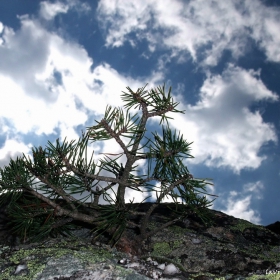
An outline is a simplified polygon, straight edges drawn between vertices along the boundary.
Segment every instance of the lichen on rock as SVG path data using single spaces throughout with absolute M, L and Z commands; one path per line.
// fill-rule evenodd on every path
M 0 261 L 1 280 L 8 279 L 36 280 L 51 279 L 131 279 L 143 280 L 148 279 L 225 279 L 274 279 L 280 280 L 280 235 L 263 226 L 255 225 L 246 221 L 232 217 L 221 212 L 209 209 L 209 213 L 212 218 L 212 224 L 206 225 L 194 214 L 189 215 L 187 219 L 164 229 L 144 243 L 144 247 L 134 241 L 137 235 L 132 229 L 126 230 L 118 246 L 114 248 L 108 247 L 108 237 L 101 235 L 99 239 L 93 242 L 91 231 L 86 228 L 81 229 L 79 233 L 75 232 L 76 238 L 65 237 L 49 238 L 41 242 L 30 244 L 22 244 L 17 240 L 16 245 L 1 243 L 0 252 L 1 256 Z M 149 226 L 152 228 L 160 226 L 168 215 L 174 215 L 168 211 L 167 205 L 162 205 L 152 216 Z M 174 271 L 172 275 L 165 274 L 168 271 Z

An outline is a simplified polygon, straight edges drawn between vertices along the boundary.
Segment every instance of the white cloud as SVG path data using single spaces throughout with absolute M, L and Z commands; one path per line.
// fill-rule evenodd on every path
M 22 18 L 22 28 L 15 33 L 11 30 L 5 28 L 5 44 L 0 50 L 0 54 L 2 58 L 0 64 L 0 79 L 4 89 L 1 91 L 2 101 L 0 105 L 1 111 L 1 116 L 10 120 L 17 132 L 23 133 L 34 132 L 37 134 L 49 134 L 54 133 L 54 128 L 59 127 L 63 130 L 68 130 L 73 137 L 73 128 L 78 125 L 84 123 L 87 119 L 86 112 L 78 110 L 76 103 L 77 88 L 67 92 L 62 86 L 57 83 L 54 77 L 54 71 L 66 71 L 61 75 L 75 75 L 76 84 L 83 81 L 81 75 L 86 74 L 90 75 L 90 67 L 92 62 L 87 56 L 86 52 L 78 46 L 74 44 L 71 45 L 61 39 L 57 36 L 49 33 L 41 27 L 38 23 L 27 18 Z M 24 42 L 28 42 L 28 48 L 23 50 Z
M 260 224 L 261 220 L 260 215 L 257 211 L 250 209 L 250 205 L 253 199 L 261 199 L 260 192 L 264 187 L 262 183 L 263 182 L 258 181 L 254 183 L 249 183 L 243 186 L 243 190 L 240 194 L 235 191 L 231 191 L 225 203 L 224 201 L 224 204 L 226 204 L 226 209 L 222 211 L 229 215 L 231 215 L 235 217 L 247 220 L 255 224 Z M 246 193 L 250 193 L 249 195 Z
M 258 168 L 265 157 L 258 154 L 261 147 L 269 141 L 277 141 L 274 125 L 264 122 L 261 115 L 258 111 L 252 113 L 248 107 L 261 100 L 275 101 L 279 100 L 276 94 L 268 90 L 259 78 L 259 71 L 246 70 L 230 65 L 221 75 L 209 75 L 200 89 L 200 100 L 193 106 L 185 103 L 180 99 L 181 103 L 179 107 L 182 110 L 186 110 L 185 115 L 179 114 L 170 114 L 175 120 L 170 122 L 173 126 L 182 133 L 189 142 L 194 142 L 192 146 L 192 155 L 196 156 L 189 163 L 199 163 L 204 162 L 207 166 L 218 167 L 228 167 L 236 173 L 245 168 Z
M 149 43 L 150 51 L 154 51 L 155 47 L 160 48 L 164 47 L 172 50 L 173 55 L 180 55 L 180 52 L 187 51 L 195 61 L 200 55 L 204 65 L 216 65 L 226 49 L 231 51 L 233 57 L 237 58 L 245 54 L 248 48 L 250 39 L 252 39 L 263 49 L 266 54 L 268 59 L 276 62 L 280 61 L 280 52 L 278 47 L 280 42 L 279 23 L 280 9 L 268 7 L 264 5 L 259 1 L 205 1 L 201 0 L 183 1 L 168 0 L 152 2 L 146 1 L 137 2 L 132 0 L 128 1 L 105 1 L 100 1 L 98 7 L 98 17 L 106 37 L 106 45 L 117 47 L 123 45 L 125 41 L 133 42 L 132 47 L 136 43 L 130 38 L 130 34 L 135 32 L 137 40 L 146 39 Z
M 58 14 L 66 14 L 69 10 L 74 9 L 76 12 L 81 13 L 85 13 L 91 10 L 90 6 L 86 3 L 82 3 L 78 0 L 67 0 L 63 2 L 59 1 L 54 2 L 56 3 L 51 3 L 48 1 L 41 1 L 40 4 L 39 16 L 44 19 L 49 21 L 54 19 Z
M 9 164 L 11 158 L 15 160 L 17 156 L 20 157 L 22 156 L 22 153 L 28 154 L 30 152 L 31 148 L 31 144 L 26 145 L 19 139 L 11 139 L 7 138 L 0 150 L 0 167 L 4 166 Z
M 105 0 L 99 2 L 97 10 L 98 14 L 99 24 L 108 32 L 106 35 L 106 45 L 109 46 L 118 47 L 122 45 L 124 41 L 127 34 L 133 31 L 137 31 L 138 32 L 147 28 L 147 24 L 150 19 L 149 11 L 147 11 L 150 5 L 151 5 L 149 1 L 125 1 L 127 2 L 119 1 L 115 1 Z M 114 20 L 117 23 L 114 26 Z M 130 41 L 133 43 L 133 40 Z
M 92 78 L 94 79 L 93 88 L 96 93 L 96 98 L 102 103 L 91 104 L 94 106 L 93 110 L 99 113 L 103 113 L 106 106 L 104 102 L 105 100 L 108 105 L 115 106 L 121 106 L 124 104 L 120 96 L 122 94 L 122 90 L 126 92 L 126 87 L 129 86 L 132 90 L 136 90 L 141 87 L 142 87 L 147 83 L 149 83 L 149 88 L 152 88 L 158 85 L 158 83 L 162 81 L 163 77 L 162 73 L 158 72 L 153 72 L 150 77 L 143 78 L 139 79 L 134 79 L 128 76 L 121 75 L 117 71 L 112 68 L 108 64 L 104 63 L 104 64 L 97 66 L 94 70 L 92 74 Z M 102 95 L 102 99 L 100 98 Z M 133 111 L 133 107 L 131 110 Z
M 248 209 L 250 205 L 252 197 L 250 195 L 240 200 L 233 200 L 231 197 L 228 201 L 228 206 L 226 210 L 223 210 L 226 214 L 234 216 L 234 217 L 244 219 L 251 222 L 252 223 L 256 224 L 260 224 L 260 216 L 258 212 L 251 209 Z
M 67 5 L 60 3 L 62 2 L 50 3 L 46 1 L 42 1 L 41 3 L 40 1 L 40 10 L 39 12 L 40 16 L 47 20 L 52 20 L 57 14 L 62 13 L 67 13 L 67 12 L 69 8 Z
M 243 188 L 245 192 L 254 193 L 254 198 L 261 199 L 263 198 L 262 191 L 264 188 L 264 186 L 262 182 L 260 181 L 258 181 L 254 183 L 249 183 L 245 184 Z
M 68 141 L 77 139 L 79 136 L 76 130 L 77 126 L 84 125 L 90 120 L 99 120 L 104 114 L 107 105 L 116 106 L 122 106 L 121 93 L 128 86 L 135 90 L 148 82 L 150 86 L 154 86 L 162 77 L 161 73 L 154 73 L 149 77 L 137 79 L 121 75 L 108 64 L 104 63 L 93 68 L 93 62 L 83 47 L 73 42 L 69 42 L 54 33 L 49 32 L 41 26 L 39 20 L 31 19 L 27 16 L 18 17 L 22 26 L 16 31 L 6 26 L 2 35 L 4 43 L 0 49 L 0 80 L 2 88 L 0 95 L 1 99 L 0 112 L 1 133 L 8 136 L 1 150 L 1 166 L 8 164 L 9 158 L 24 153 L 32 157 L 30 153 L 31 146 L 23 143 L 27 141 L 26 134 L 33 140 L 42 135 L 46 138 L 51 134 L 56 134 L 59 130 L 59 138 L 63 140 L 66 136 Z M 98 152 L 114 152 L 119 149 L 118 145 L 106 141 L 104 145 L 96 144 L 94 150 Z M 141 193 L 136 196 L 136 201 L 143 199 Z M 136 194 L 128 192 L 128 197 L 132 198 Z M 96 125 L 95 121 L 89 125 Z
M 262 49 L 266 54 L 268 60 L 275 62 L 280 62 L 280 53 L 279 49 L 280 39 L 280 35 L 278 31 L 280 26 L 279 22 L 280 8 L 275 6 L 269 8 L 264 6 L 258 1 L 247 1 L 246 4 L 248 11 L 254 11 L 249 13 L 248 20 L 248 26 L 252 32 L 252 38 L 259 44 Z
M 2 100 L 0 104 L 1 113 L 0 117 L 9 119 L 16 131 L 25 134 L 30 132 L 50 134 L 58 127 L 63 131 L 61 137 L 69 135 L 77 139 L 77 134 L 72 130 L 77 126 L 85 123 L 90 116 L 104 114 L 106 105 L 119 106 L 123 105 L 120 95 L 127 86 L 136 89 L 146 83 L 144 79 L 136 80 L 121 75 L 107 64 L 100 65 L 91 70 L 93 62 L 84 49 L 74 42 L 70 43 L 53 33 L 46 31 L 36 20 L 32 20 L 27 17 L 21 17 L 22 28 L 15 32 L 6 26 L 3 36 L 5 43 L 0 50 L 0 78 L 3 88 L 1 92 Z M 148 79 L 152 85 L 163 77 L 159 73 L 155 73 Z M 57 74 L 61 79 L 56 79 Z

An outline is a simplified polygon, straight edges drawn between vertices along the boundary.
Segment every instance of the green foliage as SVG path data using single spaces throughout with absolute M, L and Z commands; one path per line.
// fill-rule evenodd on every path
M 178 104 L 173 101 L 170 88 L 166 96 L 164 86 L 149 91 L 144 88 L 140 88 L 135 92 L 127 87 L 128 92 L 122 93 L 122 99 L 125 103 L 125 112 L 120 108 L 113 108 L 107 105 L 104 118 L 94 126 L 88 128 L 79 140 L 68 143 L 65 138 L 61 145 L 57 138 L 55 146 L 50 141 L 45 149 L 41 147 L 32 149 L 33 161 L 24 155 L 10 162 L 4 169 L 0 168 L 1 177 L 0 182 L 0 204 L 7 204 L 13 230 L 22 236 L 23 240 L 41 239 L 46 236 L 70 231 L 73 220 L 91 224 L 97 233 L 109 232 L 112 237 L 112 245 L 118 242 L 126 228 L 130 226 L 139 228 L 141 233 L 139 237 L 141 242 L 158 231 L 162 228 L 149 232 L 147 228 L 150 216 L 154 210 L 167 196 L 172 198 L 175 205 L 184 205 L 184 207 L 176 207 L 177 218 L 166 223 L 162 227 L 166 227 L 194 212 L 207 221 L 204 210 L 212 204 L 202 194 L 206 194 L 206 185 L 210 184 L 207 180 L 194 178 L 182 161 L 187 158 L 193 158 L 190 152 L 190 143 L 183 139 L 184 136 L 170 130 L 166 113 L 184 113 L 176 109 Z M 120 154 L 106 153 L 104 158 L 100 159 L 98 164 L 93 161 L 94 152 L 88 161 L 88 150 L 89 142 L 103 141 L 114 139 L 124 151 Z M 133 205 L 133 200 L 125 204 L 125 193 L 128 189 L 138 192 L 147 193 L 147 196 L 142 202 L 148 198 L 151 193 L 155 194 L 156 200 L 150 207 L 147 212 L 138 212 Z M 157 132 L 152 134 L 154 139 L 149 139 L 145 136 L 147 120 L 156 116 L 161 116 L 160 124 L 166 122 L 166 126 L 162 125 L 162 138 Z M 135 163 L 139 160 L 146 160 L 148 168 L 146 175 L 136 175 L 131 172 L 137 171 Z M 141 119 L 136 112 L 133 116 L 128 112 L 133 107 L 142 111 Z M 135 224 L 130 220 L 133 215 L 142 217 L 139 224 Z M 123 154 L 127 158 L 125 165 L 119 165 L 117 161 Z M 110 177 L 100 175 L 101 171 L 109 172 L 114 176 Z M 100 196 L 106 201 L 109 205 L 99 205 Z M 129 139 L 129 143 L 125 144 L 122 137 Z M 144 138 L 148 139 L 141 147 L 140 144 Z M 80 195 L 79 199 L 75 198 L 76 193 Z

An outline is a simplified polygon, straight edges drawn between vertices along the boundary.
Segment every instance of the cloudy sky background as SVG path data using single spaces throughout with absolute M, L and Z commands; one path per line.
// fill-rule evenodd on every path
M 172 128 L 180 131 L 189 142 L 193 141 L 192 154 L 195 158 L 185 163 L 196 178 L 213 178 L 214 187 L 209 188 L 209 192 L 218 195 L 212 208 L 257 224 L 267 225 L 280 219 L 279 208 L 280 188 L 279 184 L 280 170 L 279 136 L 280 122 L 279 114 L 280 74 L 280 6 L 278 1 L 250 0 L 235 1 L 171 0 L 153 1 L 149 0 L 53 1 L 2 0 L 0 6 L 0 167 L 8 166 L 10 159 L 24 154 L 32 156 L 31 147 L 40 145 L 45 147 L 48 141 L 55 142 L 56 138 L 71 140 L 78 139 L 85 128 L 93 125 L 104 116 L 106 105 L 123 106 L 121 94 L 128 86 L 134 90 L 148 83 L 148 89 L 161 85 L 171 86 L 174 99 L 180 103 L 179 110 L 185 110 L 185 114 L 168 114 L 175 119 L 169 122 Z M 89 147 L 97 154 L 123 151 L 112 140 Z M 158 118 L 149 121 L 148 130 L 155 131 L 158 127 Z M 126 199 L 134 197 L 135 193 L 129 193 Z M 139 166 L 145 170 L 145 166 L 142 162 Z M 143 198 L 138 195 L 136 202 Z

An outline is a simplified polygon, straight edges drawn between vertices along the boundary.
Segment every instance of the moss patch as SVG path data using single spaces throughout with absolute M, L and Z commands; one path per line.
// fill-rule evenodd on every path
M 113 259 L 114 257 L 111 252 L 107 250 L 98 248 L 93 246 L 84 246 L 79 243 L 72 240 L 68 242 L 64 241 L 57 243 L 53 246 L 47 245 L 42 245 L 38 248 L 26 249 L 22 249 L 14 252 L 4 260 L 7 263 L 14 263 L 13 267 L 10 266 L 1 270 L 1 279 L 11 279 L 9 280 L 20 279 L 25 280 L 36 279 L 36 276 L 39 276 L 46 266 L 46 263 L 51 259 L 57 259 L 63 257 L 61 256 L 69 255 L 73 256 L 79 260 L 83 266 L 87 266 L 99 262 L 104 262 L 109 259 Z M 28 269 L 28 275 L 21 274 L 19 275 L 14 275 L 15 270 L 18 265 L 26 262 Z M 2 260 L 1 265 L 4 264 Z

